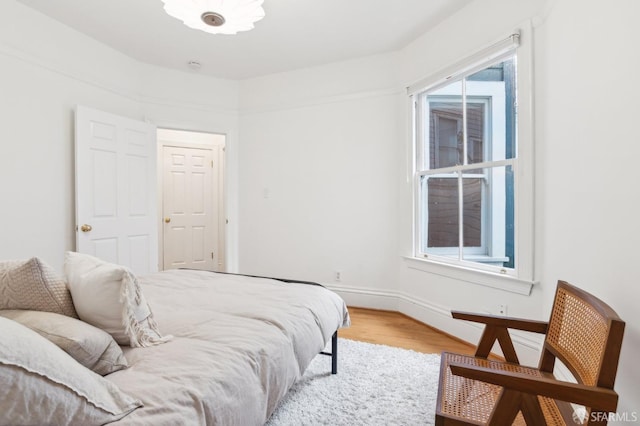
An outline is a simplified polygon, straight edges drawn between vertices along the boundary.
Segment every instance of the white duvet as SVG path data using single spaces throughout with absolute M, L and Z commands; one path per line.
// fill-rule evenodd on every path
M 171 342 L 148 348 L 122 348 L 131 367 L 106 376 L 124 392 L 142 401 L 144 406 L 116 423 L 120 424 L 171 425 L 230 425 L 247 426 L 264 424 L 288 389 L 302 374 L 310 362 L 325 346 L 337 329 L 349 325 L 349 315 L 344 301 L 334 293 L 320 286 L 280 282 L 275 280 L 188 270 L 171 270 L 139 277 L 144 294 L 150 305 L 161 332 L 175 336 Z

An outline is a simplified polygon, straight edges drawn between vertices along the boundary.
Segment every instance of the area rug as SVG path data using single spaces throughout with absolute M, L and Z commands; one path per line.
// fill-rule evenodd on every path
M 304 375 L 290 390 L 266 424 L 270 426 L 328 425 L 370 426 L 385 425 L 430 425 L 434 423 L 440 356 L 436 354 L 424 354 L 409 350 L 343 339 L 338 340 L 338 375 L 331 375 L 331 357 L 318 355 L 311 363 Z

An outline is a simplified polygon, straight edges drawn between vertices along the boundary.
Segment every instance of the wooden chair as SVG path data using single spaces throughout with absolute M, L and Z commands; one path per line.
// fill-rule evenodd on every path
M 517 425 L 526 424 L 531 426 L 546 425 L 607 424 L 607 413 L 616 411 L 618 394 L 613 390 L 625 324 L 609 306 L 590 294 L 563 281 L 559 281 L 549 322 L 452 312 L 454 318 L 484 323 L 485 329 L 474 356 L 443 352 L 442 357 L 436 412 L 436 425 Z M 520 365 L 508 332 L 508 328 L 546 334 L 538 369 Z M 562 362 L 574 376 L 577 383 L 557 380 L 553 374 L 556 359 Z M 506 362 L 490 360 L 488 356 L 496 340 L 502 348 Z M 575 413 L 570 403 L 585 406 L 587 416 L 582 418 Z

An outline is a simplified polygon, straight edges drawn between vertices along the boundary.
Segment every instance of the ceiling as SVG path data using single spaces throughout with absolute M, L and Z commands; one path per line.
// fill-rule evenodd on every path
M 257 23 L 253 30 L 232 35 L 214 35 L 186 27 L 178 20 L 167 15 L 160 0 L 18 0 L 23 3 L 139 61 L 173 69 L 188 70 L 188 61 L 201 62 L 200 73 L 228 79 L 243 79 L 391 51 L 399 49 L 469 3 L 474 0 L 265 0 L 263 7 L 267 16 Z

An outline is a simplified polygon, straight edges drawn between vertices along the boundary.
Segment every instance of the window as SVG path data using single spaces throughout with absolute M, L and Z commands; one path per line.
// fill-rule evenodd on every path
M 440 80 L 412 94 L 414 109 L 415 163 L 414 183 L 415 225 L 415 257 L 451 265 L 521 277 L 524 270 L 531 279 L 531 233 L 517 232 L 518 226 L 531 228 L 531 211 L 526 211 L 532 204 L 532 170 L 521 161 L 522 156 L 530 156 L 531 149 L 520 149 L 520 118 L 518 108 L 518 60 L 515 43 L 511 42 L 497 54 L 489 56 L 493 59 L 474 60 Z M 528 245 L 528 249 L 522 250 L 520 245 Z

